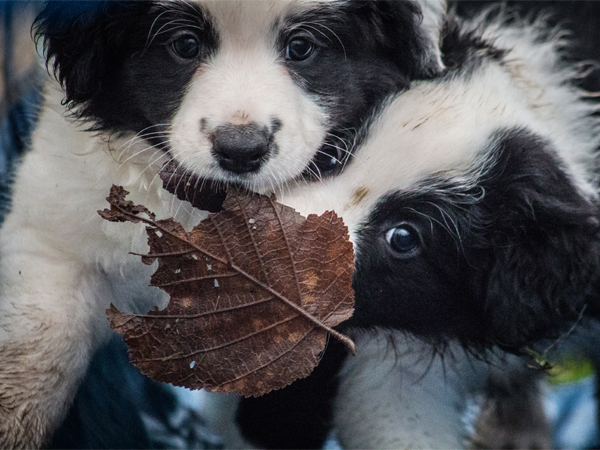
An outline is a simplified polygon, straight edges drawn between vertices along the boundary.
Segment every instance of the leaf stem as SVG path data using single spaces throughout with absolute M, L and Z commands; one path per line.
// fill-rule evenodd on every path
M 276 291 L 251 275 L 246 272 L 235 264 L 231 263 L 231 267 L 249 280 L 255 283 L 275 296 L 314 324 L 320 327 L 326 331 L 346 345 L 351 353 L 355 356 L 356 350 L 354 342 L 348 337 L 326 325 L 321 321 L 313 316 L 301 307 L 280 294 Z

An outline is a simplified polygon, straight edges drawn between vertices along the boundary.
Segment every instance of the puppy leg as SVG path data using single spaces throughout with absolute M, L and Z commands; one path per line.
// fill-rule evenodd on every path
M 108 330 L 104 310 L 109 300 L 97 301 L 100 292 L 106 293 L 109 287 L 103 277 L 79 264 L 68 255 L 58 253 L 40 243 L 32 236 L 24 242 L 40 244 L 35 251 L 3 253 L 0 267 L 0 448 L 33 448 L 42 446 L 64 417 L 78 385 L 84 374 L 91 355 Z

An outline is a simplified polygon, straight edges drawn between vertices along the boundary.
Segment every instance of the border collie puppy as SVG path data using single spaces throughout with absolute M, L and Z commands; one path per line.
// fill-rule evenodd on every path
M 321 177 L 339 170 L 343 149 L 355 140 L 365 118 L 388 94 L 406 89 L 412 79 L 432 77 L 440 71 L 439 32 L 445 6 L 442 0 L 397 2 L 295 0 L 275 1 L 144 1 L 47 2 L 37 20 L 35 29 L 45 48 L 50 77 L 43 90 L 44 99 L 29 150 L 14 175 L 11 205 L 0 231 L 0 448 L 41 446 L 64 417 L 95 348 L 109 335 L 105 311 L 111 302 L 126 310 L 144 311 L 167 303 L 159 289 L 147 287 L 152 270 L 128 253 L 147 251 L 144 225 L 110 224 L 97 216 L 113 183 L 127 188 L 133 201 L 145 204 L 161 218 L 174 216 L 189 228 L 205 215 L 164 190 L 159 175 L 165 164 L 185 174 L 194 194 L 173 182 L 171 188 L 203 209 L 216 209 L 216 204 L 202 201 L 220 193 L 222 183 L 235 183 L 265 193 L 312 172 Z
M 306 214 L 335 209 L 349 226 L 357 257 L 353 285 L 356 295 L 355 315 L 344 325 L 357 334 L 357 355 L 345 361 L 330 347 L 314 376 L 328 381 L 301 380 L 287 389 L 256 399 L 243 399 L 236 416 L 244 438 L 262 446 L 293 446 L 297 444 L 271 440 L 276 427 L 278 437 L 302 435 L 299 426 L 315 426 L 322 437 L 326 428 L 333 424 L 343 448 L 455 448 L 465 444 L 461 413 L 468 397 L 485 389 L 487 376 L 493 367 L 511 366 L 500 352 L 489 361 L 472 360 L 468 354 L 496 347 L 517 352 L 543 338 L 557 336 L 582 314 L 597 316 L 600 275 L 600 221 L 596 175 L 596 153 L 600 140 L 596 108 L 573 83 L 578 72 L 561 58 L 564 44 L 559 30 L 547 29 L 544 24 L 484 18 L 462 24 L 450 18 L 446 25 L 443 46 L 444 62 L 450 70 L 436 79 L 414 83 L 410 90 L 392 98 L 374 117 L 365 139 L 341 174 L 322 183 L 286 190 L 279 199 Z
M 449 18 L 442 48 L 448 71 L 438 78 L 414 83 L 411 89 L 391 99 L 373 119 L 365 141 L 341 174 L 322 183 L 285 191 L 280 199 L 304 213 L 335 209 L 349 226 L 356 253 L 354 287 L 357 299 L 356 312 L 347 325 L 389 327 L 405 330 L 444 344 L 449 338 L 474 349 L 496 346 L 516 350 L 555 333 L 557 324 L 576 319 L 585 310 L 586 315 L 598 315 L 599 305 L 595 302 L 600 276 L 600 222 L 598 198 L 596 153 L 600 139 L 597 105 L 572 83 L 578 75 L 575 67 L 563 62 L 561 49 L 566 45 L 557 29 L 546 30 L 542 23 L 505 23 L 501 17 L 487 24 L 484 19 L 458 24 Z

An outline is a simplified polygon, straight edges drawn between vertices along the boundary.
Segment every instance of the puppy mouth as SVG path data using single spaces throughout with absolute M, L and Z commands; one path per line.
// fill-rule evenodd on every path
M 234 180 L 225 180 L 198 176 L 180 165 L 172 158 L 162 166 L 159 172 L 159 176 L 163 182 L 163 188 L 180 200 L 189 202 L 195 208 L 213 213 L 220 212 L 226 197 L 228 186 L 233 186 L 239 190 L 246 191 L 252 191 L 257 187 L 251 188 L 244 180 L 246 173 L 237 175 Z M 340 172 L 345 161 L 338 146 L 323 145 L 299 177 L 310 180 L 326 178 Z
M 175 161 L 171 160 L 160 169 L 159 175 L 163 182 L 163 188 L 181 200 L 187 201 L 197 208 L 203 210 L 213 213 L 220 211 L 226 196 L 227 184 L 223 181 L 206 178 L 201 178 L 179 166 Z

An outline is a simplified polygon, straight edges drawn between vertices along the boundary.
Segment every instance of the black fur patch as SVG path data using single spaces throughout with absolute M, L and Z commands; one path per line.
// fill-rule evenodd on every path
M 454 338 L 471 347 L 482 348 L 496 345 L 517 351 L 519 347 L 561 331 L 559 325 L 566 319 L 575 320 L 587 303 L 595 301 L 600 275 L 600 224 L 597 205 L 587 200 L 578 192 L 554 155 L 551 146 L 540 138 L 521 130 L 497 132 L 489 149 L 491 165 L 473 186 L 466 188 L 450 179 L 434 178 L 423 183 L 416 192 L 393 194 L 383 199 L 359 232 L 354 286 L 356 293 L 356 313 L 347 324 L 360 327 L 380 326 L 406 330 L 438 342 Z M 409 258 L 394 252 L 385 239 L 385 231 L 406 223 L 419 232 L 421 243 L 419 251 Z
M 319 364 L 309 377 L 297 381 L 284 389 L 272 392 L 261 397 L 251 398 L 242 398 L 238 409 L 236 419 L 244 438 L 262 448 L 285 449 L 299 449 L 322 448 L 332 426 L 333 416 L 333 401 L 336 396 L 339 383 L 337 374 L 349 352 L 339 341 L 331 340 Z
M 66 101 L 77 117 L 89 121 L 92 130 L 139 131 L 153 125 L 168 123 L 181 100 L 192 76 L 202 62 L 218 49 L 218 40 L 214 30 L 200 8 L 192 3 L 151 1 L 57 1 L 48 2 L 36 21 L 36 34 L 44 40 L 48 57 L 54 72 L 66 91 Z M 186 60 L 177 57 L 171 50 L 171 44 L 181 32 L 183 24 L 188 32 L 196 33 L 203 47 L 198 58 Z
M 492 60 L 501 61 L 508 52 L 497 48 L 492 43 L 482 39 L 475 31 L 466 31 L 461 28 L 456 17 L 450 16 L 446 19 L 442 33 L 442 43 L 441 47 L 443 63 L 447 69 L 451 71 L 460 68 L 462 75 L 470 73 L 480 66 L 482 62 Z
M 314 41 L 317 49 L 311 57 L 304 61 L 285 61 L 285 65 L 293 74 L 298 84 L 316 98 L 329 113 L 330 133 L 321 149 L 322 154 L 316 158 L 313 171 L 320 175 L 332 175 L 341 171 L 350 151 L 358 145 L 363 135 L 358 132 L 383 99 L 392 93 L 398 93 L 409 87 L 411 80 L 434 77 L 437 68 L 430 65 L 426 39 L 419 32 L 421 13 L 416 3 L 401 1 L 353 1 L 332 5 L 326 4 L 289 18 L 279 36 L 279 47 L 283 58 L 285 46 L 293 37 L 302 36 Z M 336 167 L 326 167 L 332 156 L 340 161 Z

